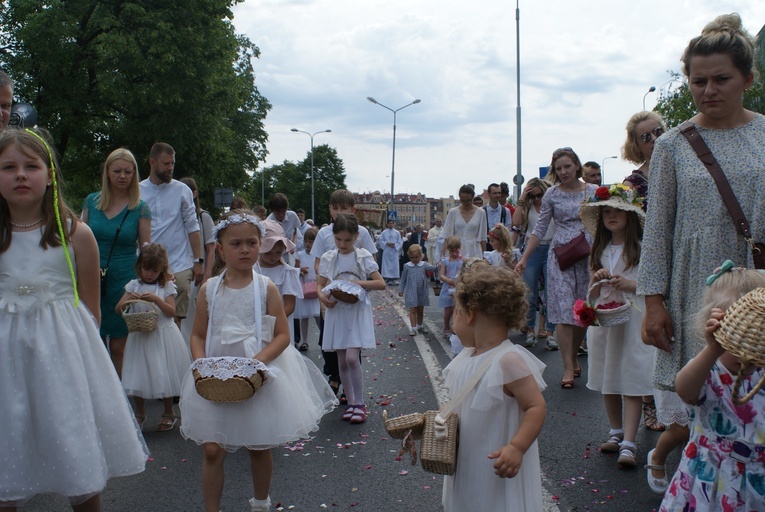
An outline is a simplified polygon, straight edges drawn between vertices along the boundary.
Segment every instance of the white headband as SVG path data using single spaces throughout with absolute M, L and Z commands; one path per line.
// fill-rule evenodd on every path
M 249 223 L 258 227 L 262 237 L 265 232 L 265 227 L 262 221 L 256 216 L 249 214 L 234 214 L 219 221 L 215 226 L 213 232 L 213 237 L 217 240 L 220 232 L 230 225 L 234 224 Z

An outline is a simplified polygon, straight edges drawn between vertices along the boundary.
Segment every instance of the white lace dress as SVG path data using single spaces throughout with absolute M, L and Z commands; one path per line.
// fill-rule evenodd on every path
M 242 446 L 255 450 L 266 449 L 303 438 L 319 428 L 320 419 L 339 403 L 319 370 L 309 359 L 305 358 L 290 344 L 269 366 L 268 379 L 253 397 L 242 402 L 224 403 L 208 401 L 196 392 L 193 375 L 190 368 L 184 379 L 180 403 L 182 419 L 181 432 L 184 437 L 199 443 L 217 443 L 230 452 Z M 253 291 L 253 283 L 241 289 L 231 289 L 221 283 L 213 300 L 213 294 L 220 276 L 209 279 L 206 287 L 208 308 L 212 307 L 210 338 L 207 342 L 207 357 L 227 356 L 250 357 L 256 355 L 258 343 L 268 343 L 267 336 L 260 340 L 256 339 L 255 296 L 260 300 L 261 311 L 266 312 L 266 289 L 268 278 L 255 274 L 253 282 L 259 287 Z M 264 327 L 269 324 L 267 315 L 263 315 Z
M 128 401 L 101 338 L 94 318 L 82 301 L 75 308 L 72 283 L 62 247 L 45 250 L 40 247 L 40 229 L 29 232 L 14 232 L 11 247 L 0 256 L 0 469 L 0 501 L 5 506 L 20 505 L 37 494 L 54 493 L 68 497 L 73 502 L 80 502 L 103 490 L 109 478 L 143 472 L 148 454 Z M 72 262 L 76 264 L 74 252 L 70 250 Z
M 157 328 L 149 332 L 131 332 L 128 336 L 124 352 L 122 376 L 123 386 L 128 395 L 150 399 L 175 397 L 180 394 L 182 380 L 191 361 L 189 349 L 173 318 L 167 316 L 160 311 Z M 164 299 L 177 293 L 175 285 L 172 281 L 161 287 L 157 284 L 145 284 L 135 278 L 124 287 L 126 291 L 140 294 L 153 293 Z M 149 305 L 137 304 L 130 310 L 137 312 L 152 309 Z
M 262 267 L 259 263 L 253 267 L 256 272 L 269 278 L 277 287 L 281 296 L 287 295 L 291 295 L 295 296 L 296 304 L 298 300 L 303 298 L 302 287 L 300 280 L 300 272 L 297 267 L 281 264 L 274 267 Z M 293 320 L 294 316 L 294 312 L 287 317 L 290 331 L 290 343 L 294 343 L 295 339 L 294 326 Z
M 512 478 L 500 478 L 494 472 L 494 460 L 488 458 L 489 454 L 507 444 L 518 430 L 523 413 L 516 399 L 505 394 L 503 386 L 508 383 L 532 375 L 541 391 L 546 387 L 542 375 L 545 365 L 527 350 L 507 340 L 496 348 L 473 357 L 474 348 L 464 348 L 443 371 L 451 398 L 456 395 L 486 358 L 493 358 L 492 362 L 485 374 L 458 408 L 459 422 L 459 450 L 455 474 L 444 478 L 443 501 L 445 512 L 485 511 L 498 512 L 543 511 L 542 487 L 538 443 L 534 442 L 525 454 L 518 474 Z

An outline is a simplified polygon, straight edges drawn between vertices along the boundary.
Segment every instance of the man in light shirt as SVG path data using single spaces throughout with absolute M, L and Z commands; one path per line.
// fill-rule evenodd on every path
M 0 132 L 6 128 L 9 122 L 13 96 L 13 83 L 10 77 L 4 72 L 0 70 Z
M 590 161 L 583 164 L 582 169 L 582 180 L 586 183 L 594 184 L 598 186 L 602 185 L 602 175 L 601 166 L 598 162 Z
M 483 207 L 487 216 L 487 247 L 488 245 L 488 231 L 490 231 L 498 224 L 502 224 L 510 231 L 512 227 L 512 220 L 511 215 L 507 208 L 500 202 L 502 194 L 500 184 L 493 183 L 488 186 L 488 190 L 490 199 L 488 204 Z
M 189 301 L 189 294 L 192 281 L 200 284 L 204 276 L 204 260 L 202 256 L 199 229 L 193 195 L 188 186 L 172 178 L 175 164 L 175 150 L 168 144 L 159 141 L 152 146 L 149 159 L 150 173 L 148 178 L 140 182 L 141 199 L 147 203 L 152 212 L 152 242 L 162 245 L 168 252 L 170 272 L 174 275 L 178 294 L 175 301 L 175 321 L 179 328 L 182 320 L 186 317 Z

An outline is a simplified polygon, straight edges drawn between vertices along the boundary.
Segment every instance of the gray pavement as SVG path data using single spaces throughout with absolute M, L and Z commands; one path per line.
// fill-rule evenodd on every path
M 393 415 L 436 409 L 445 396 L 439 372 L 449 362 L 448 341 L 441 336 L 442 309 L 426 307 L 426 322 L 430 333 L 410 338 L 403 303 L 393 289 L 373 294 L 378 349 L 365 352 L 363 359 L 369 416 L 366 423 L 359 426 L 340 421 L 341 408 L 325 416 L 317 433 L 301 442 L 273 449 L 274 469 L 271 497 L 283 510 L 396 511 L 440 512 L 442 477 L 428 473 L 398 457 L 400 443 L 387 437 L 380 416 L 385 408 Z M 600 395 L 585 388 L 587 370 L 586 357 L 579 358 L 584 372 L 573 390 L 562 390 L 558 384 L 562 369 L 559 352 L 547 352 L 541 342 L 530 350 L 548 365 L 544 375 L 548 385 L 544 393 L 549 413 L 539 441 L 547 501 L 545 511 L 579 511 L 592 510 L 649 511 L 658 508 L 660 498 L 651 494 L 645 482 L 645 470 L 618 471 L 615 457 L 600 454 L 597 449 L 608 429 Z M 168 433 L 153 432 L 161 412 L 161 401 L 148 402 L 149 418 L 143 430 L 152 455 L 145 472 L 136 476 L 111 479 L 102 497 L 103 511 L 202 511 L 201 469 L 201 447 L 182 438 L 177 429 Z M 248 511 L 247 499 L 252 496 L 248 457 L 242 449 L 228 456 L 222 511 Z M 19 509 L 23 512 L 56 512 L 70 510 L 60 499 L 40 496 Z M 637 442 L 640 458 L 652 447 L 659 434 L 639 429 Z M 322 367 L 316 332 L 312 331 L 306 356 Z M 519 344 L 525 338 L 519 333 L 510 338 Z M 669 460 L 673 469 L 677 463 L 676 457 Z

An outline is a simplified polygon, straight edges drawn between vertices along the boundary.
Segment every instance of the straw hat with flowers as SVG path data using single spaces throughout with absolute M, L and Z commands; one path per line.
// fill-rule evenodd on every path
M 642 226 L 645 220 L 645 214 L 642 208 L 643 202 L 643 197 L 639 196 L 636 190 L 621 184 L 616 184 L 608 186 L 601 186 L 597 188 L 594 195 L 581 205 L 580 210 L 580 216 L 587 231 L 593 235 L 596 233 L 601 213 L 601 207 L 608 206 L 618 209 L 630 212 L 635 212 L 640 220 Z

